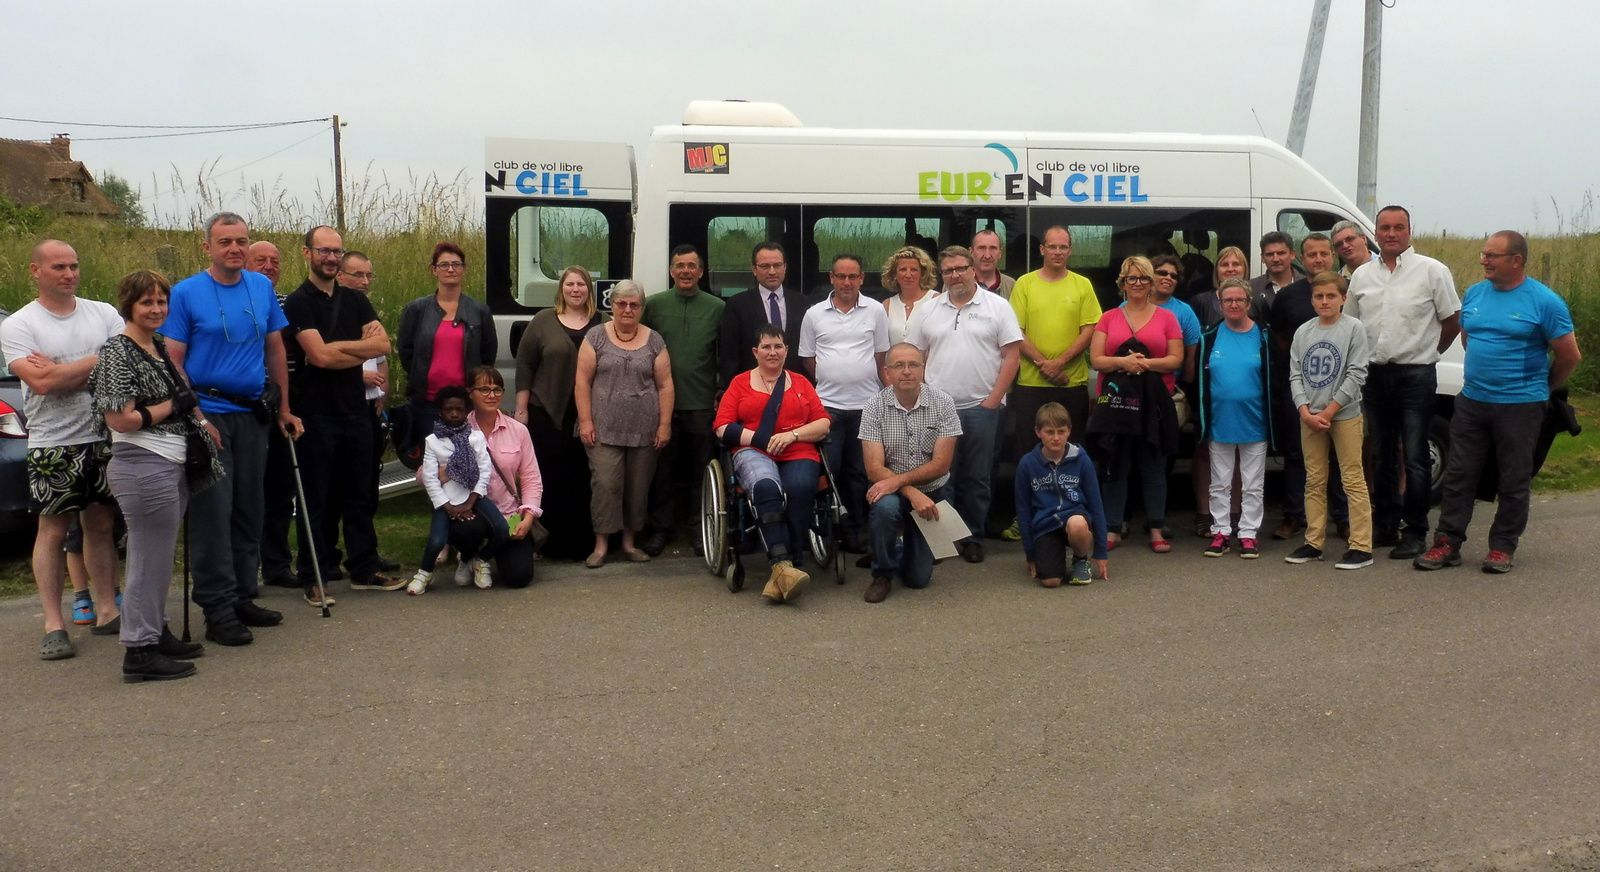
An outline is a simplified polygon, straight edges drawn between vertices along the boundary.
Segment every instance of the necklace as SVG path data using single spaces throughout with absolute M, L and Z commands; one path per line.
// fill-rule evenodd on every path
M 765 386 L 765 392 L 772 393 L 778 380 L 782 378 L 781 370 L 777 375 L 770 379 L 758 369 L 757 374 Z
M 639 325 L 635 324 L 632 331 L 624 337 L 620 325 L 613 321 L 612 326 L 613 332 L 618 342 L 623 343 L 632 341 L 639 334 Z

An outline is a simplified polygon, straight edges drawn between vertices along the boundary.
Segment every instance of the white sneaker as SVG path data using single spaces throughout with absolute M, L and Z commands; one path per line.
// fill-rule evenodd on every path
M 475 558 L 471 561 L 473 576 L 473 582 L 478 589 L 489 589 L 493 583 L 490 565 L 484 560 Z
M 472 581 L 472 566 L 475 561 L 460 559 L 457 564 L 454 575 L 454 580 L 456 585 L 462 587 L 468 586 Z
M 429 585 L 431 578 L 431 574 L 428 570 L 419 569 L 406 587 L 406 594 L 414 596 L 419 596 L 425 593 Z

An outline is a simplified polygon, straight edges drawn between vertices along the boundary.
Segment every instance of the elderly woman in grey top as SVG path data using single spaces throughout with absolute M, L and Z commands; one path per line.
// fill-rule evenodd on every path
M 610 534 L 621 531 L 621 552 L 633 562 L 649 561 L 649 556 L 635 547 L 634 537 L 646 522 L 647 499 L 658 450 L 669 442 L 674 393 L 669 356 L 661 335 L 640 324 L 644 300 L 643 287 L 630 280 L 621 281 L 611 290 L 612 321 L 591 329 L 579 348 L 574 396 L 580 437 L 588 453 L 591 470 L 591 512 L 595 536 L 594 549 L 584 564 L 593 569 L 605 563 Z

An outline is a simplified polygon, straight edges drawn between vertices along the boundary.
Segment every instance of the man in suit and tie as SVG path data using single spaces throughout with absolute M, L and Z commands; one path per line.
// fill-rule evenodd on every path
M 786 276 L 786 260 L 782 245 L 768 240 L 756 245 L 752 253 L 752 270 L 758 286 L 738 294 L 727 302 L 721 321 L 718 354 L 720 385 L 726 385 L 734 376 L 757 366 L 751 350 L 758 344 L 758 331 L 770 322 L 780 327 L 790 351 L 785 367 L 804 375 L 798 352 L 800 329 L 807 307 L 807 300 L 798 289 L 784 287 Z

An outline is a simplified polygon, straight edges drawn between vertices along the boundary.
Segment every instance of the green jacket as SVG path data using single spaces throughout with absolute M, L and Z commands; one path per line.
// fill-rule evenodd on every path
M 700 290 L 688 298 L 670 289 L 648 296 L 641 323 L 663 335 L 670 356 L 675 395 L 675 411 L 703 411 L 713 409 L 716 389 L 716 346 L 725 301 Z

